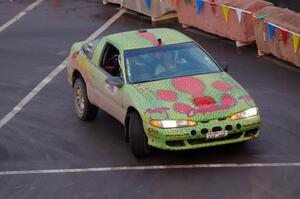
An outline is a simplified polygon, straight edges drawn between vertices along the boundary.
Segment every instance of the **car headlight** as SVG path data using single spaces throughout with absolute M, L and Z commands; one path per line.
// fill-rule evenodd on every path
M 176 128 L 185 127 L 189 127 L 197 125 L 197 123 L 193 121 L 185 120 L 151 120 L 150 123 L 153 126 L 160 128 Z
M 251 108 L 239 113 L 235 114 L 230 117 L 231 120 L 235 120 L 247 118 L 252 117 L 258 115 L 258 109 L 256 106 L 255 108 Z

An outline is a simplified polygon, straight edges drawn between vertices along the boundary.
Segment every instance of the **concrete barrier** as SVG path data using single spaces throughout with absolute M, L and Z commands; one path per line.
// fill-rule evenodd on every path
M 256 41 L 259 55 L 271 54 L 279 58 L 292 63 L 299 67 L 300 67 L 300 51 L 299 47 L 300 29 L 300 14 L 292 11 L 288 9 L 284 9 L 272 6 L 267 7 L 258 12 L 255 17 L 254 26 Z
M 152 21 L 158 21 L 177 17 L 176 10 L 176 0 L 125 0 L 103 0 L 103 4 L 110 3 L 120 4 L 121 6 L 137 12 L 141 13 L 150 17 Z
M 242 46 L 247 45 L 255 41 L 253 26 L 253 14 L 259 10 L 267 6 L 273 5 L 274 4 L 261 0 L 198 0 L 177 0 L 177 12 L 179 22 L 183 24 L 183 27 L 187 27 L 190 26 L 195 27 L 207 32 L 211 33 L 236 41 L 236 46 Z

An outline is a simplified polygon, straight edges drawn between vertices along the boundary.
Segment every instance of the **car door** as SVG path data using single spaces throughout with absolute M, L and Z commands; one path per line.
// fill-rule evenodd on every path
M 107 71 L 105 67 L 103 67 L 103 60 L 105 56 L 109 56 L 107 50 L 108 46 L 113 46 L 120 53 L 119 49 L 115 45 L 108 41 L 102 39 L 99 43 L 91 60 L 93 64 L 90 70 L 92 78 L 91 82 L 92 88 L 90 92 L 92 100 L 97 106 L 117 119 L 122 123 L 124 123 L 126 111 L 123 107 L 123 89 L 118 87 L 107 84 L 105 80 L 109 77 L 117 74 L 111 74 L 111 71 Z M 119 75 L 121 76 L 123 75 L 122 70 Z
M 78 62 L 81 67 L 79 68 L 83 78 L 84 78 L 87 91 L 88 98 L 91 103 L 95 105 L 97 105 L 94 93 L 93 76 L 94 64 L 92 60 L 93 57 L 97 50 L 101 45 L 100 45 L 102 41 L 101 39 L 97 39 L 90 42 L 84 44 L 81 49 L 82 54 L 83 54 L 78 61 Z

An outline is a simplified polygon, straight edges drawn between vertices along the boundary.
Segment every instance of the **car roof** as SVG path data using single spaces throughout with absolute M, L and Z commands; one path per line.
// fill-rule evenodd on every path
M 119 50 L 127 50 L 143 48 L 151 47 L 160 45 L 159 44 L 159 39 L 161 39 L 161 45 L 165 45 L 181 43 L 193 41 L 192 39 L 181 33 L 175 30 L 166 28 L 156 28 L 152 29 L 149 29 L 139 30 L 124 32 L 117 33 L 105 36 L 106 39 L 110 41 L 116 45 L 121 49 Z

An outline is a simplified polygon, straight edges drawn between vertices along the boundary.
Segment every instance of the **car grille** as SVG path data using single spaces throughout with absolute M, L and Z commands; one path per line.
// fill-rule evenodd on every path
M 185 145 L 183 140 L 178 140 L 180 141 L 166 141 L 166 144 L 169 146 L 173 147 L 177 147 L 184 146 Z

